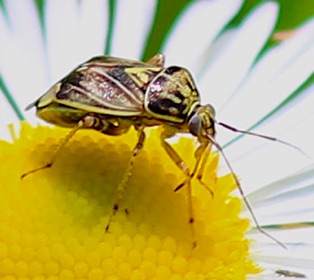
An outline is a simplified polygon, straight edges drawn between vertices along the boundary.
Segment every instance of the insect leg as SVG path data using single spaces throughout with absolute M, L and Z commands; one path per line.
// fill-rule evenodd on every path
M 156 55 L 149 59 L 146 63 L 151 65 L 154 66 L 160 67 L 164 67 L 165 60 L 165 56 L 162 54 L 156 54 Z
M 194 165 L 193 171 L 186 180 L 181 183 L 175 190 L 176 191 L 177 191 L 187 184 L 189 183 L 189 182 L 194 176 L 202 160 L 202 158 L 207 148 L 208 144 L 207 142 L 203 142 L 205 143 L 201 143 L 197 148 L 194 154 L 194 156 L 196 160 L 195 167 Z M 205 160 L 206 162 L 206 159 Z
M 213 198 L 214 194 L 213 190 L 208 187 L 202 180 L 203 175 L 206 164 L 211 151 L 211 146 L 213 146 L 209 143 L 206 148 L 203 155 L 201 162 L 200 167 L 197 173 L 197 175 L 196 177 L 200 184 L 208 191 L 209 191 Z
M 192 245 L 194 249 L 197 245 L 197 244 L 195 236 L 195 232 L 193 224 L 194 224 L 194 215 L 192 199 L 191 178 L 192 178 L 190 172 L 190 171 L 186 164 L 177 153 L 173 148 L 173 147 L 165 140 L 174 136 L 175 132 L 170 129 L 166 129 L 162 132 L 161 137 L 161 143 L 163 147 L 169 156 L 174 162 L 184 173 L 187 177 L 185 181 L 184 185 L 187 185 L 188 196 L 189 212 L 189 223 L 191 226 L 191 230 L 193 241 Z M 177 187 L 175 191 L 178 189 Z
M 92 128 L 98 124 L 99 123 L 99 119 L 91 116 L 86 116 L 81 120 L 77 123 L 77 124 L 66 137 L 62 139 L 60 143 L 54 152 L 53 156 L 52 157 L 48 163 L 42 166 L 29 171 L 21 175 L 21 179 L 25 178 L 25 177 L 38 171 L 46 169 L 52 167 L 58 155 L 59 155 L 63 148 L 75 134 L 79 129 L 86 128 Z
M 110 231 L 109 230 L 110 225 L 116 213 L 119 209 L 119 205 L 123 197 L 124 191 L 125 191 L 125 187 L 132 173 L 132 170 L 135 157 L 139 154 L 143 147 L 145 139 L 144 127 L 134 127 L 137 129 L 138 135 L 138 140 L 136 146 L 134 147 L 132 155 L 128 163 L 126 170 L 122 179 L 117 189 L 116 194 L 116 198 L 115 202 L 113 206 L 113 211 L 109 219 L 108 223 L 106 227 L 106 232 Z

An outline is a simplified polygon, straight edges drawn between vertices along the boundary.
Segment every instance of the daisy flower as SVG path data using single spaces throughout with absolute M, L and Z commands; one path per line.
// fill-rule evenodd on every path
M 259 279 L 314 277 L 313 234 L 314 165 L 312 160 L 285 145 L 246 135 L 239 135 L 218 126 L 217 139 L 236 173 L 261 226 L 286 246 L 286 250 L 258 231 L 250 213 L 237 192 L 237 187 L 228 167 L 215 150 L 210 154 L 204 173 L 204 183 L 214 192 L 212 196 L 197 179 L 192 181 L 192 201 L 187 196 L 188 187 L 173 191 L 185 178 L 160 145 L 160 129 L 148 129 L 144 149 L 136 159 L 119 210 L 113 218 L 109 232 L 105 230 L 112 211 L 117 187 L 123 177 L 137 137 L 134 130 L 118 137 L 106 136 L 94 131 L 80 130 L 61 151 L 51 168 L 35 172 L 21 180 L 21 175 L 45 164 L 51 159 L 57 146 L 69 134 L 69 129 L 49 126 L 36 118 L 33 111 L 24 112 L 23 109 L 74 68 L 91 57 L 104 54 L 124 58 L 142 60 L 156 17 L 158 1 L 142 1 L 67 0 L 62 2 L 46 0 L 39 7 L 32 0 L 1 2 L 0 21 L 0 96 L 1 100 L 0 153 L 0 275 L 2 279 Z M 270 44 L 278 16 L 279 6 L 274 2 L 265 2 L 251 10 L 237 26 L 229 24 L 243 6 L 243 1 L 214 0 L 210 1 L 193 1 L 178 14 L 159 50 L 166 55 L 166 65 L 178 65 L 190 70 L 195 80 L 203 104 L 212 104 L 216 107 L 217 120 L 239 128 L 277 137 L 302 148 L 310 157 L 314 155 L 313 145 L 314 137 L 310 130 L 314 119 L 313 98 L 314 21 L 310 19 L 297 28 L 290 37 L 279 43 Z M 171 144 L 191 169 L 195 161 L 193 153 L 196 147 L 191 137 L 179 137 Z M 193 237 L 197 242 L 197 247 L 192 249 Z M 189 224 L 192 211 L 195 222 Z

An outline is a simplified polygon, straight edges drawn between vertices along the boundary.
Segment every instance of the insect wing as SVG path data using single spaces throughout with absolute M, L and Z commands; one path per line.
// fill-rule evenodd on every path
M 156 67 L 155 71 L 150 71 L 153 67 L 148 64 L 140 62 L 103 56 L 94 58 L 81 65 L 72 72 L 59 83 L 59 89 L 55 94 L 55 98 L 57 103 L 87 111 L 102 114 L 131 116 L 143 114 L 144 108 L 144 97 L 146 86 L 150 81 L 150 78 L 140 86 L 128 72 L 128 69 L 142 69 L 137 71 L 143 73 L 147 72 L 152 73 L 160 71 L 160 67 Z M 152 74 L 147 76 L 149 77 L 156 75 Z

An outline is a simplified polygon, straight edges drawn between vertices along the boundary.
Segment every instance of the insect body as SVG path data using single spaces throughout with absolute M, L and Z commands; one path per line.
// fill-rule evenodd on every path
M 134 159 L 142 149 L 145 139 L 145 128 L 152 126 L 162 126 L 161 143 L 165 150 L 178 167 L 184 172 L 186 179 L 177 188 L 188 186 L 190 214 L 189 223 L 193 224 L 193 216 L 190 181 L 195 176 L 201 181 L 204 168 L 212 145 L 222 152 L 221 148 L 215 140 L 215 122 L 237 132 L 243 132 L 225 124 L 216 122 L 214 108 L 210 105 L 201 105 L 199 93 L 191 75 L 186 69 L 176 66 L 164 67 L 164 55 L 158 54 L 147 62 L 141 62 L 104 56 L 93 58 L 77 67 L 71 73 L 56 84 L 46 93 L 36 101 L 26 108 L 36 107 L 38 116 L 48 122 L 61 126 L 72 127 L 72 130 L 59 146 L 50 162 L 44 166 L 33 170 L 23 175 L 23 177 L 37 171 L 51 166 L 60 150 L 79 129 L 93 129 L 108 135 L 119 135 L 125 133 L 133 126 L 138 131 L 138 140 L 135 146 L 125 174 L 117 190 L 117 196 L 113 208 L 113 212 L 106 229 L 108 231 L 111 220 L 119 207 L 119 203 L 122 198 L 125 186 L 131 173 Z M 192 172 L 166 140 L 177 133 L 188 133 L 194 135 L 197 139 L 199 144 L 195 153 L 196 162 Z M 222 153 L 232 173 L 246 204 L 250 211 L 258 229 L 268 236 L 258 224 L 250 206 L 243 193 L 240 184 L 224 154 Z M 245 132 L 251 134 L 255 133 Z
M 200 112 L 206 111 L 208 126 L 212 129 L 212 121 L 213 109 L 209 107 L 201 107 L 199 103 L 199 95 L 191 76 L 187 70 L 176 66 L 163 68 L 163 57 L 159 55 L 145 63 L 103 56 L 94 58 L 81 65 L 54 86 L 45 94 L 26 109 L 36 106 L 38 116 L 48 122 L 67 127 L 75 127 L 82 120 L 93 120 L 84 125 L 84 128 L 92 128 L 110 135 L 118 135 L 126 132 L 132 125 L 138 128 L 147 126 L 162 125 L 173 128 L 177 132 L 190 132 L 201 137 L 196 129 L 202 126 L 196 127 L 196 119 Z M 210 135 L 214 135 L 214 131 L 210 131 Z M 195 116 L 191 122 L 191 116 Z
M 306 275 L 300 273 L 287 270 L 276 270 L 276 274 L 280 277 L 281 276 L 285 277 L 298 278 L 307 278 Z

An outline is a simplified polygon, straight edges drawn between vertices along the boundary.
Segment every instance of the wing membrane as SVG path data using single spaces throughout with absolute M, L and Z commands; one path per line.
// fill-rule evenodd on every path
M 60 89 L 56 94 L 57 101 L 68 106 L 71 106 L 92 112 L 117 115 L 122 112 L 129 115 L 138 115 L 143 113 L 144 109 L 144 96 L 146 89 L 146 84 L 141 87 L 135 82 L 131 75 L 127 74 L 127 69 L 136 67 L 138 69 L 149 69 L 150 73 L 152 72 L 152 66 L 148 64 L 140 62 L 109 57 L 94 58 L 80 66 L 63 79 L 60 84 Z M 156 67 L 156 72 L 160 71 L 160 67 Z

